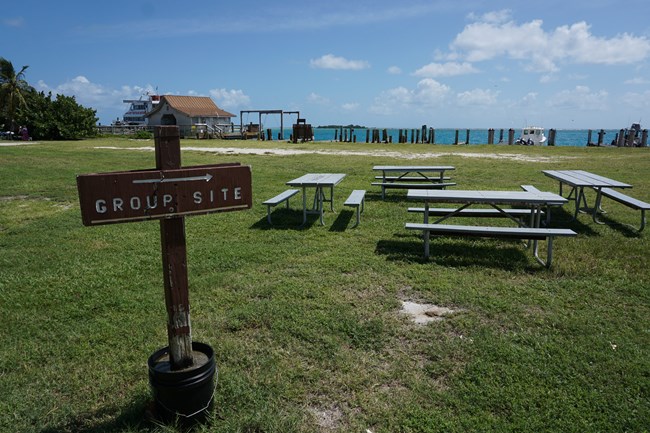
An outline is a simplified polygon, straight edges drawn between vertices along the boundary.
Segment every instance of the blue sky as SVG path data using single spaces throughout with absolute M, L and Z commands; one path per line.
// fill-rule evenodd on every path
M 0 23 L 1 56 L 11 61 L 17 69 L 28 64 L 27 81 L 38 90 L 75 96 L 82 105 L 95 108 L 101 124 L 108 124 L 126 111 L 122 99 L 137 98 L 146 91 L 156 90 L 161 94 L 210 96 L 218 106 L 239 116 L 239 110 L 277 109 L 298 110 L 313 125 L 352 123 L 378 127 L 398 127 L 518 128 L 530 123 L 548 128 L 624 128 L 637 121 L 650 126 L 650 4 L 649 0 L 529 1 L 503 0 L 399 0 L 202 1 L 140 0 L 93 2 L 73 0 L 21 1 L 16 8 L 4 8 Z M 268 116 L 265 126 L 279 125 L 279 119 Z

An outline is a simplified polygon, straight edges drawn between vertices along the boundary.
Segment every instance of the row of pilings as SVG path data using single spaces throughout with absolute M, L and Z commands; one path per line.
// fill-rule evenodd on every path
M 622 147 L 647 147 L 648 139 L 648 129 L 636 132 L 632 130 L 622 129 L 617 133 L 615 138 L 607 144 L 604 139 L 606 132 L 602 129 L 597 132 L 597 142 L 592 142 L 593 131 L 588 129 L 587 146 L 603 146 L 608 145 Z M 398 129 L 397 143 L 447 144 L 451 143 L 436 143 L 436 130 L 423 125 L 420 129 Z M 490 127 L 488 131 L 487 144 L 516 144 L 515 130 L 511 128 L 507 130 L 502 128 L 498 130 L 498 139 L 496 129 Z M 363 129 L 365 133 L 365 143 L 393 143 L 393 136 L 388 133 L 388 129 Z M 334 141 L 343 142 L 357 142 L 357 135 L 353 127 L 342 127 L 335 130 Z M 470 143 L 470 129 L 456 129 L 453 144 L 457 145 Z M 548 129 L 547 145 L 555 147 L 557 129 Z
M 436 135 L 436 130 L 423 125 L 420 129 L 398 129 L 397 143 L 426 144 L 437 144 L 435 139 Z M 365 143 L 393 143 L 393 139 L 392 135 L 388 133 L 388 129 L 365 129 Z M 334 141 L 343 142 L 357 142 L 357 135 L 354 128 L 350 127 L 342 127 L 334 131 Z M 470 143 L 470 129 L 462 130 L 456 128 L 455 133 L 454 145 Z M 488 144 L 495 144 L 495 133 L 495 129 L 488 129 Z M 515 144 L 515 129 L 508 129 L 508 144 Z M 504 143 L 504 129 L 500 129 L 499 139 L 496 143 Z M 464 132 L 464 141 L 460 141 L 463 137 L 460 131 Z

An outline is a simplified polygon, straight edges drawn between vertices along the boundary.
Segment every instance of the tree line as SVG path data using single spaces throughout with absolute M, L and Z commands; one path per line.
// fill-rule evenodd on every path
M 51 92 L 38 91 L 29 84 L 26 79 L 26 71 L 29 66 L 23 66 L 18 72 L 9 60 L 0 56 L 0 130 L 4 133 L 13 133 L 14 137 L 18 137 L 20 128 L 25 126 L 33 139 L 50 140 L 67 140 L 91 137 L 96 134 L 96 110 L 84 107 L 77 103 L 75 97 L 58 94 L 53 97 Z

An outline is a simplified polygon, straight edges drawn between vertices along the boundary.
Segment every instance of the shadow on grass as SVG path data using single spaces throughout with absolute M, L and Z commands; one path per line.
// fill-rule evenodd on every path
M 551 223 L 547 228 L 564 228 L 573 230 L 580 235 L 591 236 L 597 236 L 599 235 L 591 226 L 584 222 L 581 222 L 584 220 L 593 223 L 591 215 L 579 214 L 578 219 L 573 219 L 573 213 L 569 212 L 565 209 L 557 209 L 553 208 L 551 218 Z
M 249 227 L 252 229 L 265 230 L 302 230 L 310 228 L 319 221 L 318 215 L 312 215 L 308 214 L 306 223 L 302 226 L 303 216 L 302 209 L 294 209 L 278 208 L 271 212 L 271 220 L 272 224 L 269 223 L 266 215 L 255 223 Z
M 154 431 L 157 426 L 155 422 L 151 420 L 149 408 L 152 404 L 148 395 L 146 398 L 141 398 L 124 408 L 110 407 L 100 409 L 95 412 L 83 415 L 78 415 L 64 424 L 45 428 L 39 431 L 42 433 L 105 433 L 119 431 Z
M 639 218 L 639 222 L 637 226 L 629 225 L 631 224 L 621 223 L 609 217 L 605 214 L 599 215 L 599 220 L 609 227 L 617 231 L 626 237 L 631 238 L 638 238 L 642 236 L 642 232 L 638 232 L 638 228 L 641 224 L 640 215 Z
M 386 256 L 388 260 L 424 264 L 433 263 L 441 266 L 456 267 L 469 267 L 478 266 L 495 268 L 509 271 L 533 266 L 537 269 L 537 263 L 532 260 L 532 250 L 525 247 L 522 242 L 499 239 L 487 239 L 441 238 L 431 237 L 430 244 L 430 257 L 425 260 L 422 236 L 396 234 L 394 240 L 379 240 L 375 253 Z
M 348 228 L 353 217 L 356 218 L 355 212 L 348 210 L 342 210 L 332 224 L 329 230 L 331 232 L 343 232 Z

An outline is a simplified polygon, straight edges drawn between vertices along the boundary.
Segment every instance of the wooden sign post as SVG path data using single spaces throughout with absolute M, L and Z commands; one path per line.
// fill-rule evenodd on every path
M 160 219 L 160 226 L 163 272 L 165 300 L 168 318 L 167 325 L 168 339 L 172 366 L 179 369 L 193 365 L 189 298 L 187 269 L 186 246 L 184 216 Z M 181 165 L 180 139 L 178 129 L 156 128 L 155 133 L 156 168 L 160 170 L 179 169 Z
M 181 167 L 180 141 L 178 128 L 174 126 L 156 127 L 155 134 L 155 147 L 156 169 L 82 175 L 77 176 L 77 181 L 83 222 L 86 226 L 156 219 L 160 219 L 160 229 L 165 299 L 168 318 L 167 325 L 171 369 L 182 369 L 193 365 L 192 349 L 184 216 L 247 209 L 252 207 L 252 181 L 251 168 L 237 163 L 187 167 Z

